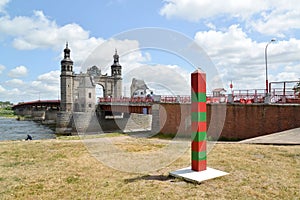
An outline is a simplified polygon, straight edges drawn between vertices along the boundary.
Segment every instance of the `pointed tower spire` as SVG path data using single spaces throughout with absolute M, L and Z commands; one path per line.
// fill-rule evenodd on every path
M 70 57 L 70 53 L 71 51 L 68 46 L 68 41 L 64 50 L 64 57 L 61 61 L 61 73 L 60 77 L 61 79 L 60 83 L 61 89 L 61 97 L 60 108 L 62 112 L 71 112 L 73 109 L 73 62 Z
M 115 54 L 113 55 L 114 61 L 112 66 L 111 67 L 111 72 L 112 76 L 119 77 L 121 77 L 121 69 L 122 67 L 119 63 L 119 56 L 117 52 L 117 49 L 115 49 Z
M 61 62 L 61 70 L 64 71 L 71 71 L 72 73 L 73 69 L 73 62 L 70 57 L 70 53 L 71 51 L 68 46 L 69 46 L 68 43 L 69 42 L 66 42 L 66 46 L 64 50 L 64 58 Z
M 71 60 L 70 57 L 70 52 L 71 52 L 69 48 L 68 47 L 68 42 L 66 42 L 66 46 L 64 50 L 64 60 Z
M 115 53 L 113 57 L 114 59 L 114 65 L 119 65 L 119 56 L 117 52 L 117 49 L 115 49 Z

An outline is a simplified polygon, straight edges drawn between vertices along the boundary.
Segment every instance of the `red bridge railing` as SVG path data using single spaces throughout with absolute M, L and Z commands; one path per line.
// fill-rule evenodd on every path
M 113 98 L 108 97 L 104 98 L 98 98 L 98 102 L 101 103 L 108 103 L 112 102 L 121 103 L 150 103 L 154 102 L 167 103 L 190 103 L 191 101 L 191 97 L 186 95 L 187 96 L 161 96 L 143 97 L 137 97 L 131 98 L 129 97 Z
M 264 89 L 248 89 L 244 90 L 233 90 L 232 93 L 234 99 L 233 100 L 234 102 L 245 103 L 264 103 L 265 91 Z
M 98 98 L 98 102 L 101 103 L 117 102 L 118 103 L 146 103 L 153 102 L 153 99 L 151 98 L 139 98 L 141 97 L 135 98 L 126 97 L 116 98 L 107 97 L 105 98 Z

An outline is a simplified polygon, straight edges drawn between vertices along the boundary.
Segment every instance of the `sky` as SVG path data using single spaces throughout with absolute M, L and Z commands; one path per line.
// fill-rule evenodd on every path
M 158 93 L 188 95 L 190 91 L 190 73 L 199 67 L 208 74 L 208 94 L 214 87 L 224 87 L 228 92 L 231 81 L 235 90 L 244 89 L 265 89 L 265 48 L 270 40 L 276 37 L 276 41 L 269 44 L 267 50 L 269 82 L 282 81 L 297 81 L 300 77 L 300 5 L 298 0 L 245 0 L 241 1 L 231 0 L 155 0 L 148 1 L 142 0 L 75 0 L 42 0 L 0 0 L 0 101 L 10 101 L 14 103 L 42 99 L 60 99 L 60 63 L 66 42 L 68 41 L 76 73 L 84 72 L 87 68 L 95 65 L 99 67 L 103 73 L 110 73 L 109 68 L 113 61 L 112 56 L 117 48 L 122 67 L 124 83 L 124 95 L 129 94 L 130 83 L 132 78 L 144 79 L 151 89 Z M 177 50 L 184 41 L 192 42 L 198 45 L 202 50 L 189 50 L 190 54 L 200 53 L 199 59 L 209 59 L 212 63 L 204 62 L 200 64 Z M 164 34 L 169 34 L 170 38 L 163 38 Z

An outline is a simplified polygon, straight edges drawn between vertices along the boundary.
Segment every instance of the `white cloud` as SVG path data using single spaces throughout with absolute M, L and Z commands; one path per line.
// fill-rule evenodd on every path
M 92 67 L 90 66 L 96 65 L 101 68 L 102 74 L 108 73 L 110 76 L 110 67 L 113 62 L 113 55 L 115 52 L 115 48 L 117 48 L 117 51 L 120 57 L 119 59 L 120 63 L 123 67 L 122 69 L 123 85 L 122 89 L 126 88 L 126 95 L 129 95 L 129 90 L 132 78 L 136 78 L 145 80 L 146 84 L 157 93 L 162 94 L 162 91 L 166 91 L 170 94 L 189 94 L 190 90 L 188 86 L 190 81 L 189 80 L 189 73 L 185 70 L 175 65 L 164 65 L 158 64 L 152 65 L 144 64 L 150 61 L 151 63 L 151 56 L 149 52 L 144 52 L 139 49 L 139 42 L 134 40 L 120 40 L 112 39 L 105 42 L 98 46 L 95 50 L 88 58 L 82 66 L 81 71 L 85 72 L 87 67 Z
M 23 50 L 44 49 L 49 48 L 59 52 L 62 57 L 65 41 L 68 41 L 71 52 L 71 58 L 74 62 L 76 72 L 82 71 L 85 72 L 87 67 L 95 65 L 101 68 L 102 72 L 110 74 L 110 67 L 113 62 L 113 56 L 116 47 L 120 56 L 120 62 L 123 67 L 123 75 L 127 74 L 135 69 L 143 69 L 144 63 L 151 59 L 151 55 L 147 53 L 143 54 L 139 49 L 139 42 L 134 40 L 125 40 L 111 39 L 107 41 L 101 38 L 91 37 L 89 32 L 85 30 L 79 25 L 74 23 L 61 26 L 54 21 L 50 19 L 41 11 L 34 11 L 33 16 L 21 16 L 11 17 L 7 15 L 0 17 L 0 34 L 6 36 L 13 38 L 13 46 L 19 50 Z M 16 101 L 30 100 L 37 99 L 39 95 L 43 99 L 56 99 L 59 93 L 59 89 L 60 71 L 53 71 L 40 75 L 36 80 L 19 84 L 23 81 L 19 79 L 13 79 L 6 82 L 9 87 L 6 94 Z M 171 71 L 174 73 L 181 69 L 177 66 L 165 66 L 161 65 L 155 67 L 158 71 L 155 80 L 147 80 L 153 83 L 155 82 L 168 87 L 168 81 L 171 81 L 170 87 L 172 91 L 181 91 L 182 85 L 179 84 L 180 80 L 189 79 L 185 76 L 181 77 L 177 77 L 178 82 L 170 76 L 164 77 L 168 74 L 169 76 Z M 27 74 L 27 67 L 21 66 L 14 69 L 9 72 L 9 77 L 17 78 Z M 147 78 L 149 78 L 150 71 L 153 74 L 148 65 L 149 71 Z M 159 76 L 159 72 L 163 74 Z M 15 88 L 16 84 L 18 89 Z M 186 72 L 181 73 L 186 74 Z
M 39 92 L 40 96 L 47 99 L 57 99 L 58 95 L 60 91 L 60 71 L 56 70 L 58 71 L 51 71 L 47 73 L 43 74 L 39 76 L 38 77 L 36 81 L 32 81 L 30 84 L 31 89 Z
M 129 95 L 129 90 L 132 79 L 133 78 L 145 79 L 146 83 L 156 94 L 173 95 L 189 95 L 190 91 L 189 85 L 190 79 L 190 73 L 176 65 L 148 65 L 137 62 L 134 62 L 136 55 L 140 59 L 136 52 L 126 54 L 125 56 L 128 62 L 123 62 L 120 60 L 123 67 L 123 84 L 126 88 L 127 95 Z M 35 81 L 25 82 L 19 79 L 14 79 L 4 82 L 8 89 L 0 88 L 0 99 L 7 99 L 16 103 L 22 101 L 29 101 L 39 99 L 58 99 L 60 92 L 60 71 L 50 71 L 50 72 L 40 75 Z M 126 65 L 130 63 L 131 65 Z
M 259 43 L 253 40 L 237 25 L 233 25 L 226 30 L 222 31 L 211 30 L 196 33 L 195 40 L 208 54 L 218 69 L 223 79 L 223 81 L 229 85 L 230 81 L 233 80 L 235 89 L 240 88 L 240 89 L 247 88 L 264 88 L 265 74 L 265 59 L 264 55 L 266 44 L 265 42 Z M 291 39 L 287 41 L 279 41 L 268 46 L 268 72 L 270 81 L 280 81 L 293 80 L 300 76 L 299 63 L 300 40 L 295 39 Z
M 284 80 L 290 80 L 295 81 L 300 80 L 300 65 L 299 63 L 295 65 L 289 65 L 285 66 L 283 72 L 281 72 L 275 75 L 271 76 L 272 80 L 278 82 Z M 292 84 L 294 84 L 293 82 Z
M 0 84 L 0 94 L 6 91 L 6 89 L 2 86 Z
M 169 19 L 176 18 L 184 19 L 190 21 L 199 21 L 204 19 L 211 20 L 217 17 L 226 16 L 224 19 L 229 19 L 236 18 L 246 23 L 246 25 L 250 30 L 254 30 L 264 34 L 275 35 L 278 37 L 284 37 L 289 30 L 298 29 L 300 28 L 300 5 L 298 0 L 281 1 L 273 0 L 242 0 L 244 1 L 228 0 L 224 1 L 218 0 L 200 0 L 202 1 L 194 0 L 166 0 L 159 13 Z
M 91 52 L 93 50 L 99 45 L 105 41 L 101 38 L 90 37 L 89 32 L 85 30 L 79 25 L 74 23 L 61 26 L 57 25 L 55 21 L 51 21 L 42 11 L 34 11 L 34 15 L 29 17 L 25 16 L 19 16 L 12 18 L 7 15 L 0 18 L 0 34 L 8 36 L 13 38 L 13 45 L 16 49 L 21 50 L 31 50 L 40 48 L 44 49 L 48 48 L 52 49 L 56 51 L 60 51 L 64 48 L 64 44 L 68 41 L 72 47 L 74 60 L 78 62 L 78 63 L 82 63 Z
M 292 29 L 300 29 L 300 10 L 291 10 L 287 11 L 281 11 L 277 12 L 277 11 L 272 12 L 264 17 L 265 18 L 260 18 L 251 22 L 251 27 L 257 31 L 264 34 L 269 35 L 274 35 L 278 37 L 285 37 L 284 33 Z
M 3 71 L 4 71 L 6 67 L 2 65 L 0 65 L 0 73 L 1 75 Z
M 9 0 L 0 0 L 0 13 L 5 13 L 5 6 L 11 1 Z
M 216 30 L 216 27 L 213 23 L 209 22 L 205 24 L 209 29 Z
M 23 77 L 27 75 L 28 71 L 26 67 L 24 66 L 19 66 L 11 70 L 10 71 L 8 74 L 8 76 L 14 78 Z
M 59 84 L 60 79 L 59 76 L 60 78 L 60 73 L 62 73 L 58 70 L 54 71 L 51 71 L 47 73 L 43 74 L 39 76 L 38 76 L 37 80 L 42 82 L 46 84 L 53 84 L 58 86 Z
M 180 18 L 185 19 L 191 21 L 199 21 L 200 19 L 204 19 L 222 15 L 226 14 L 235 17 L 246 18 L 269 7 L 268 6 L 267 1 L 253 0 L 245 0 L 241 1 L 229 0 L 224 1 L 218 0 L 200 0 L 202 1 L 194 0 L 166 0 L 164 6 L 160 9 L 160 14 L 169 18 Z
M 29 101 L 39 99 L 37 98 L 44 99 L 58 99 L 60 91 L 60 71 L 50 71 L 50 72 L 43 74 L 39 75 L 37 79 L 33 81 L 29 81 L 25 82 L 25 81 L 19 79 L 15 79 L 9 80 L 4 83 L 6 88 L 5 89 L 0 87 L 0 99 L 6 99 L 15 103 L 23 101 Z
M 11 79 L 13 80 L 9 80 L 4 83 L 8 85 L 13 85 L 14 87 L 17 86 L 22 86 L 24 83 L 24 81 L 19 79 Z
M 180 67 L 176 65 L 162 65 L 158 64 L 154 65 L 150 65 L 140 64 L 141 65 L 129 70 L 123 75 L 123 85 L 129 90 L 131 83 L 133 78 L 141 79 L 144 80 L 148 87 L 153 90 L 155 94 L 166 95 L 190 95 L 190 73 Z M 128 92 L 129 95 L 129 91 Z
M 149 55 L 143 56 L 139 48 L 139 42 L 134 40 L 122 40 L 110 39 L 98 45 L 96 49 L 89 54 L 81 65 L 82 66 L 80 70 L 84 73 L 88 67 L 95 65 L 101 68 L 102 73 L 106 73 L 110 72 L 110 67 L 113 62 L 113 57 L 116 49 L 120 57 L 119 59 L 122 66 L 124 66 L 123 70 L 130 70 L 134 67 L 141 62 L 149 60 Z M 124 73 L 127 71 L 123 71 Z

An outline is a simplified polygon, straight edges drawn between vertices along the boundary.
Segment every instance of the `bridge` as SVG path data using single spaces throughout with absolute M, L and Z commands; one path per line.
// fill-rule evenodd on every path
M 23 102 L 19 103 L 13 106 L 12 108 L 14 111 L 16 115 L 24 116 L 38 121 L 47 121 L 50 123 L 56 123 L 56 117 L 57 113 L 60 109 L 60 100 L 35 100 L 37 101 Z
M 154 128 L 158 132 L 166 132 L 173 133 L 180 128 L 178 124 L 183 124 L 180 120 L 184 119 L 184 130 L 180 129 L 180 132 L 185 132 L 189 128 L 190 106 L 191 96 L 165 96 L 155 95 L 150 98 L 122 98 L 122 68 L 117 50 L 113 56 L 113 61 L 110 75 L 101 73 L 101 69 L 95 66 L 88 68 L 87 73 L 76 74 L 73 70 L 73 63 L 68 45 L 67 43 L 64 52 L 64 57 L 61 61 L 61 73 L 60 77 L 61 99 L 59 111 L 57 115 L 56 133 L 61 134 L 71 134 L 74 130 L 74 125 L 73 121 L 77 117 L 78 121 L 82 122 L 81 127 L 89 127 L 91 123 L 90 119 L 92 111 L 96 111 L 97 117 L 94 121 L 102 123 L 111 122 L 118 119 L 131 119 L 133 115 L 139 115 L 137 118 L 144 116 L 152 116 L 152 131 Z M 233 117 L 239 116 L 235 113 L 253 113 L 253 119 L 260 119 L 254 115 L 260 110 L 262 112 L 261 119 L 255 124 L 260 124 L 269 120 L 264 118 L 272 113 L 280 115 L 279 111 L 282 113 L 284 109 L 279 110 L 272 107 L 268 113 L 264 107 L 270 103 L 283 103 L 287 104 L 291 102 L 295 103 L 296 96 L 293 98 L 287 95 L 287 82 L 283 85 L 285 93 L 279 95 L 277 91 L 272 93 L 277 86 L 273 83 L 272 91 L 268 91 L 260 93 L 258 91 L 250 92 L 248 90 L 246 95 L 240 91 L 237 95 L 233 90 L 231 95 L 219 95 L 215 92 L 213 96 L 207 95 L 207 100 L 208 106 L 215 107 L 220 104 L 220 108 L 225 105 L 232 108 L 228 113 L 234 113 Z M 140 94 L 147 94 L 147 87 L 145 83 L 137 84 L 133 81 L 130 93 L 133 94 L 138 90 L 142 90 Z M 96 97 L 96 85 L 100 85 L 103 89 L 104 98 L 100 98 L 98 102 L 95 101 Z M 230 125 L 239 123 L 239 118 L 228 119 Z M 289 113 L 285 117 L 289 115 L 297 109 L 291 106 Z M 246 121 L 234 128 L 242 127 Z M 235 130 L 244 134 L 245 130 Z M 298 112 L 290 117 L 294 119 Z M 293 120 L 292 125 L 298 124 Z M 229 133 L 234 129 L 231 126 Z M 266 127 L 263 123 L 260 127 Z M 167 129 L 168 126 L 174 129 Z M 291 127 L 289 123 L 286 127 Z M 252 104 L 250 106 L 243 104 Z M 212 123 L 219 124 L 213 121 Z M 255 107 L 258 103 L 260 105 Z
M 98 101 L 96 105 L 96 109 L 110 113 L 114 112 L 125 113 L 152 114 L 152 104 L 158 104 L 171 103 L 188 104 L 192 101 L 190 95 L 179 95 L 175 96 L 167 95 L 155 95 L 150 97 L 137 97 L 133 98 L 127 97 L 114 98 L 110 97 L 104 97 L 98 98 Z M 218 103 L 251 104 L 255 103 L 258 104 L 265 103 L 265 89 L 245 89 L 243 90 L 232 90 L 231 94 L 217 96 L 207 95 L 207 103 L 210 104 Z M 60 111 L 60 100 L 35 100 L 37 101 L 23 102 L 19 103 L 13 106 L 13 109 L 17 115 L 28 116 L 41 115 L 41 111 Z M 271 82 L 269 88 L 271 89 L 270 96 L 270 103 L 275 104 L 300 104 L 300 96 L 290 87 L 285 86 L 290 83 L 294 84 L 298 81 L 286 81 L 284 82 Z M 284 87 L 274 87 L 274 84 L 282 84 Z M 44 118 L 48 118 L 45 115 Z
M 187 95 L 179 95 L 175 96 L 167 95 L 155 95 L 150 97 L 134 97 L 136 98 L 125 97 L 116 98 L 110 97 L 99 97 L 96 106 L 96 110 L 102 112 L 106 115 L 112 115 L 120 113 L 131 114 L 129 113 L 146 114 L 152 114 L 152 104 L 190 104 L 191 100 L 191 96 Z M 56 114 L 60 109 L 60 100 L 35 100 L 37 101 L 23 102 L 19 103 L 13 106 L 13 109 L 17 115 L 26 116 L 30 116 L 37 120 L 43 120 L 47 119 L 56 120 Z M 217 96 L 207 95 L 207 104 L 223 103 L 240 104 L 261 104 L 265 103 L 265 94 L 263 89 L 246 89 L 244 90 L 233 90 L 231 94 Z M 295 81 L 290 81 L 288 82 L 280 82 L 285 86 L 281 88 L 271 87 L 273 83 L 270 83 L 270 88 L 272 88 L 272 92 L 270 94 L 270 103 L 275 104 L 300 104 L 300 96 L 293 91 L 292 88 L 287 88 L 286 83 L 295 83 Z
M 138 97 L 132 98 L 128 97 L 116 98 L 99 98 L 98 100 L 98 104 L 97 109 L 99 110 L 106 111 L 106 113 L 112 112 L 129 113 L 148 114 L 152 114 L 152 105 L 155 103 L 180 103 L 182 104 L 191 102 L 191 97 L 189 96 L 170 96 L 156 95 L 158 96 L 146 97 Z
M 98 98 L 98 102 L 97 107 L 104 111 L 109 112 L 135 113 L 142 114 L 152 114 L 152 109 L 151 108 L 154 103 L 190 103 L 191 101 L 190 96 L 155 96 L 157 97 L 145 98 L 128 98 L 130 97 L 114 98 L 107 97 L 103 98 Z M 16 115 L 32 117 L 37 120 L 42 120 L 46 118 L 45 114 L 46 110 L 49 114 L 50 111 L 57 112 L 60 110 L 60 100 L 35 100 L 37 101 L 21 102 L 13 106 L 12 109 L 15 111 Z
M 127 126 L 131 121 L 139 125 L 144 125 L 145 120 L 149 125 L 149 130 L 160 132 L 164 134 L 176 133 L 189 134 L 190 101 L 190 96 L 161 96 L 154 98 L 99 98 L 96 111 L 100 124 L 104 131 L 117 131 L 116 127 L 121 129 Z M 229 139 L 244 139 L 272 133 L 290 129 L 300 127 L 300 104 L 290 103 L 273 103 L 269 104 L 261 103 L 244 104 L 239 102 L 235 103 L 217 103 L 225 98 L 207 97 L 207 100 L 215 101 L 207 104 L 207 114 L 208 124 L 215 124 L 208 129 L 208 133 L 211 137 L 215 137 L 214 134 L 216 127 L 223 124 L 218 122 L 219 117 L 222 112 L 226 113 L 222 130 L 221 137 Z M 39 100 L 37 101 L 25 102 L 17 104 L 13 108 L 18 115 L 30 116 L 34 120 L 49 120 L 55 123 L 57 119 L 57 114 L 60 108 L 59 105 L 60 101 L 56 100 Z M 80 117 L 79 121 L 84 121 L 84 117 L 89 113 L 80 112 L 74 114 Z M 119 118 L 110 117 L 106 118 L 102 116 L 118 116 L 121 112 L 123 117 Z M 246 98 L 242 92 L 240 97 Z M 250 92 L 247 96 L 250 97 Z M 226 102 L 228 99 L 226 96 Z

